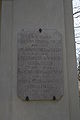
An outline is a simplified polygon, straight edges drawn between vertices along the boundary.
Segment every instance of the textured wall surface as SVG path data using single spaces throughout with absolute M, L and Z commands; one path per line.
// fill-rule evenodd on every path
M 12 1 L 3 1 L 2 5 L 1 34 L 1 41 L 0 70 L 0 119 L 3 120 L 46 120 L 53 120 L 51 119 L 58 120 L 74 120 L 77 118 L 79 118 L 78 114 L 79 110 L 78 94 L 77 85 L 77 79 L 75 82 L 76 76 L 76 68 L 75 49 L 74 42 L 72 18 L 71 15 L 72 14 L 71 9 L 72 11 L 71 5 L 71 1 L 69 0 L 33 0 L 16 0 Z M 52 28 L 56 29 L 62 34 L 63 46 L 63 59 L 64 79 L 64 95 L 61 100 L 56 102 L 46 101 L 41 101 L 25 102 L 18 98 L 17 95 L 17 32 L 22 29 L 30 29 L 34 28 L 39 29 L 40 27 L 43 28 Z

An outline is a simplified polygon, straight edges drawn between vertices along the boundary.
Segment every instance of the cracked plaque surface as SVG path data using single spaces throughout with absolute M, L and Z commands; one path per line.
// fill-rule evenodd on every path
M 31 31 L 24 30 L 20 30 L 22 31 L 18 32 L 17 39 L 17 94 L 21 99 L 26 100 L 58 100 L 63 96 L 64 90 L 63 70 L 63 53 L 62 38 L 62 34 L 57 31 L 58 30 L 42 29 L 38 29 L 36 30 L 29 30 Z

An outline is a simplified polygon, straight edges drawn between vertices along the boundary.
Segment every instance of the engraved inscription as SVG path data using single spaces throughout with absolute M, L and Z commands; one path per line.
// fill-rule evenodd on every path
M 43 29 L 40 33 L 40 30 L 30 31 L 25 31 L 23 30 L 18 33 L 17 46 L 17 93 L 20 98 L 24 100 L 53 100 L 60 99 L 63 95 L 63 62 L 62 39 L 62 35 L 56 30 L 49 30 Z

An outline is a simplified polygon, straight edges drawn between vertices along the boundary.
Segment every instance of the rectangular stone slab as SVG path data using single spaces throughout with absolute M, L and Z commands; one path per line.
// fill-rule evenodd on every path
M 17 38 L 17 94 L 21 99 L 26 100 L 58 100 L 63 96 L 64 90 L 63 70 L 63 53 L 62 38 L 62 34 L 56 30 L 54 29 L 44 29 L 38 28 L 40 29 L 28 30 L 24 30 L 24 29 L 19 32 L 18 31 Z

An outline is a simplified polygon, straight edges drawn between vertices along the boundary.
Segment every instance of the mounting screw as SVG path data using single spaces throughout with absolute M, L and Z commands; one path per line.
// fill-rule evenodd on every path
M 41 27 L 39 30 L 40 34 L 42 31 Z
M 56 99 L 55 95 L 54 97 L 53 95 L 53 101 L 57 100 Z
M 28 96 L 24 99 L 27 101 L 29 101 L 29 97 Z

